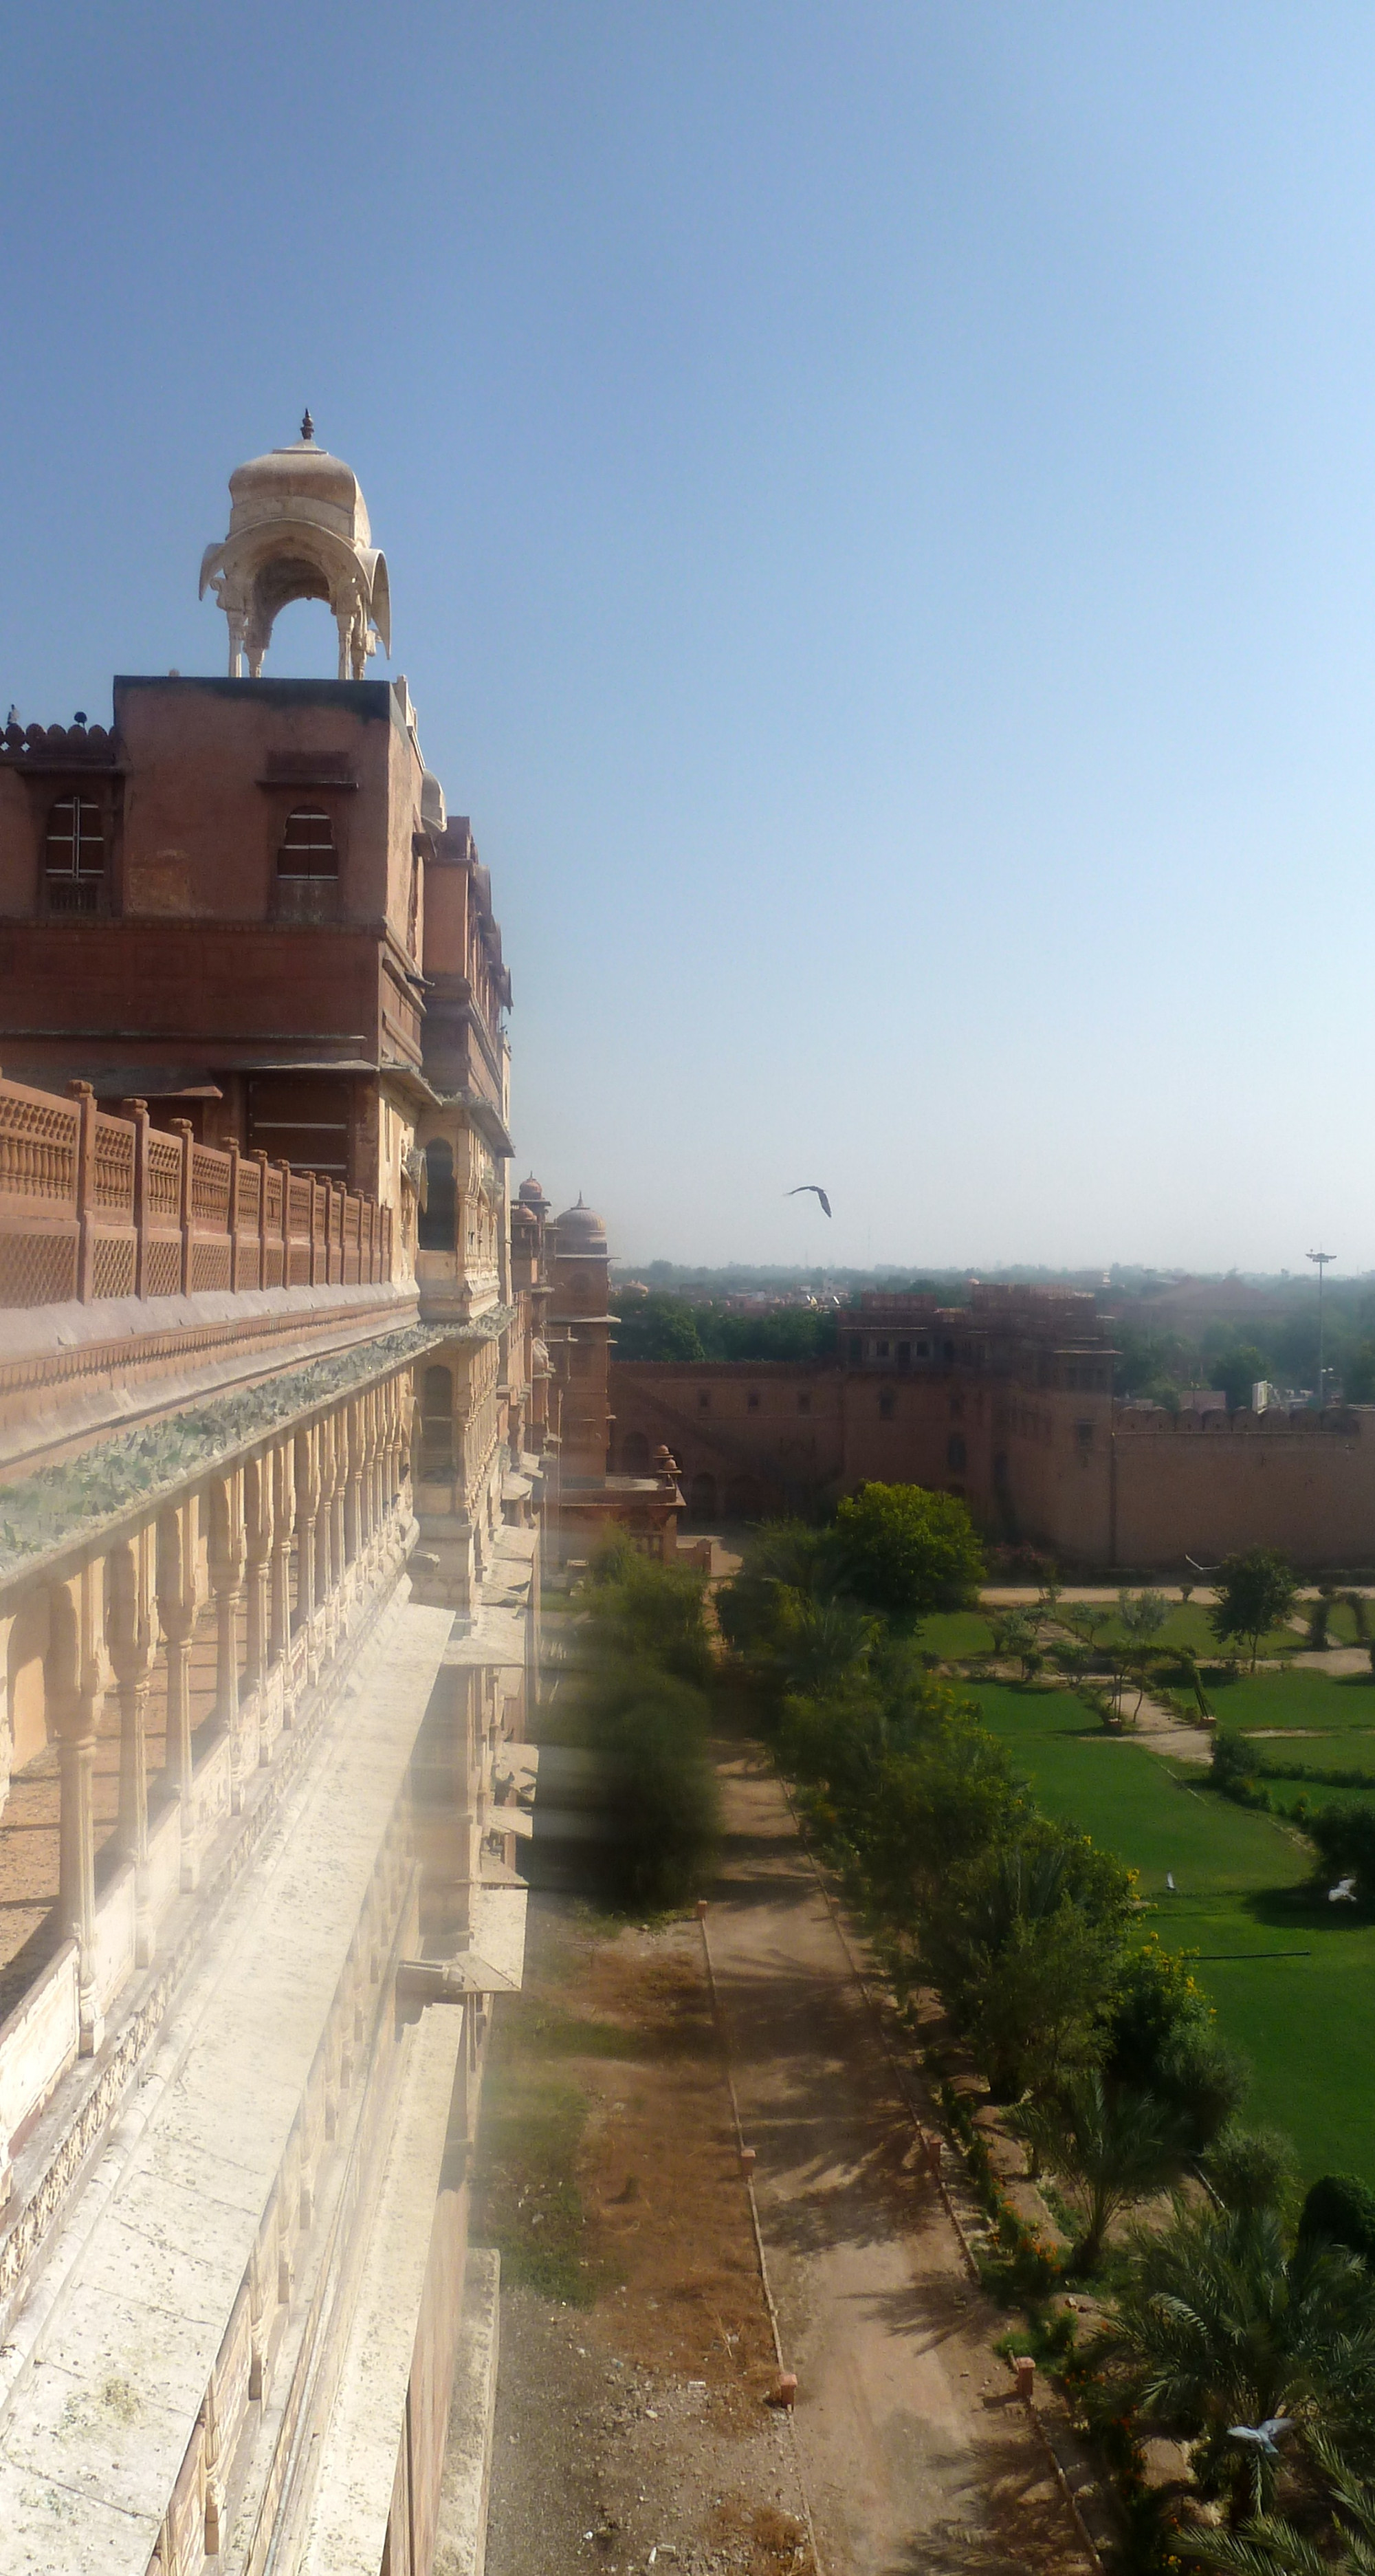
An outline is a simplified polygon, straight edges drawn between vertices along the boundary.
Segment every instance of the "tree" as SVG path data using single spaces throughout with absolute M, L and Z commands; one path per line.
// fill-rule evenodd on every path
M 958 1497 L 912 1485 L 868 1483 L 838 1505 L 834 1524 L 839 1561 L 848 1586 L 860 1600 L 880 1611 L 912 1617 L 969 1605 L 985 1572 L 982 1551 L 968 1511 Z
M 705 1355 L 695 1308 L 684 1299 L 659 1291 L 644 1293 L 614 1292 L 610 1303 L 618 1319 L 614 1339 L 616 1354 L 621 1361 L 689 1362 L 701 1360 Z
M 1264 1353 L 1255 1345 L 1243 1343 L 1226 1350 L 1213 1361 L 1210 1377 L 1210 1386 L 1224 1391 L 1229 1411 L 1250 1407 L 1253 1384 L 1269 1376 L 1271 1367 Z
M 1186 2564 L 1232 2572 L 1230 2576 L 1375 2576 L 1375 2491 L 1347 2465 L 1335 2447 L 1317 2435 L 1307 2445 L 1310 2466 L 1320 2479 L 1331 2514 L 1329 2533 L 1338 2555 L 1322 2543 L 1326 2539 L 1272 2514 L 1250 2518 L 1236 2531 L 1213 2531 L 1174 2536 L 1173 2553 Z
M 1160 2234 L 1141 2234 L 1098 2352 L 1119 2372 L 1123 2394 L 1164 2428 L 1198 2444 L 1193 2465 L 1203 2491 L 1228 2494 L 1233 2522 L 1270 2508 L 1277 2463 L 1231 2439 L 1232 2426 L 1257 2426 L 1272 2417 L 1290 2416 L 1302 2432 L 1337 2444 L 1363 2473 L 1375 2462 L 1375 2278 L 1357 2258 L 1339 2247 L 1301 2244 L 1290 2255 L 1279 2213 L 1201 2209 L 1177 2200 L 1171 2225 Z
M 1101 2259 L 1108 2228 L 1117 2213 L 1160 2188 L 1179 2164 L 1184 2142 L 1181 2126 L 1169 2106 L 1152 2094 L 1109 2084 L 1098 2067 L 1090 2067 L 1073 2079 L 1064 2090 L 1015 2114 L 1010 2124 L 1044 2162 L 1069 2184 L 1084 2222 L 1070 2261 L 1074 2271 L 1093 2272 Z
M 1241 2212 L 1277 2211 L 1282 2218 L 1290 2218 L 1297 2203 L 1299 2186 L 1297 2161 L 1292 2144 L 1283 2133 L 1267 2127 L 1247 2128 L 1230 2121 L 1200 2159 L 1206 2178 L 1218 2200 L 1229 2210 Z
M 1214 1634 L 1222 1641 L 1241 1640 L 1249 1644 L 1251 1667 L 1255 1668 L 1261 1636 L 1289 1618 L 1297 1592 L 1297 1577 L 1287 1558 L 1277 1551 L 1258 1546 L 1226 1557 L 1220 1568 L 1216 1601 L 1210 1615 Z
M 1080 1907 L 1066 1901 L 1047 1917 L 1019 1920 L 1001 1947 L 972 1957 L 966 1974 L 963 2015 L 972 2047 L 987 2076 L 994 2100 L 1013 2101 L 1030 2089 L 1043 2094 L 1078 2069 L 1092 2064 L 1102 2049 L 1102 2024 L 1117 1961 L 1114 1936 L 1091 1922 Z

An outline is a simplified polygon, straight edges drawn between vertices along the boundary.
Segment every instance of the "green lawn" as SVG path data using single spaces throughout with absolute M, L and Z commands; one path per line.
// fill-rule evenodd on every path
M 1232 1640 L 1223 1645 L 1214 1631 L 1208 1607 L 1192 1602 L 1173 1606 L 1154 1643 L 1169 1647 L 1191 1649 L 1202 1661 L 1233 1653 L 1241 1654 L 1250 1651 Z M 1296 1631 L 1283 1626 L 1260 1638 L 1259 1651 L 1264 1657 L 1299 1648 L 1303 1642 Z M 1097 1633 L 1097 1642 L 1111 1645 L 1123 1642 L 1126 1633 L 1115 1611 L 1109 1623 Z
M 1284 1824 L 1215 1797 L 1191 1766 L 1170 1762 L 1130 1740 L 1106 1735 L 1071 1693 L 1022 1691 L 1005 1684 L 974 1684 L 968 1690 L 1046 1812 L 1075 1823 L 1140 1871 L 1139 1891 L 1153 1906 L 1145 1920 L 1174 1946 L 1198 1951 L 1198 1975 L 1215 2003 L 1222 2028 L 1255 2067 L 1251 2115 L 1286 2129 L 1295 2140 L 1306 2175 L 1351 2169 L 1375 2183 L 1375 1927 L 1308 1897 L 1309 1854 Z M 1276 1694 L 1296 1682 L 1321 1681 L 1330 1691 L 1342 1689 L 1322 1676 L 1274 1675 L 1233 1687 Z M 1301 1722 L 1268 1714 L 1260 1722 Z M 1366 1701 L 1375 1723 L 1375 1690 Z
M 1351 1645 L 1362 1642 L 1358 1636 L 1355 1615 L 1346 1602 L 1338 1601 L 1331 1606 L 1328 1622 L 1328 1642 L 1333 1645 Z M 1368 1634 L 1375 1635 L 1375 1599 L 1365 1601 Z M 1306 1618 L 1314 1606 L 1310 1601 L 1299 1605 Z
M 920 1624 L 919 1644 L 944 1660 L 986 1656 L 993 1651 L 993 1630 L 989 1619 L 973 1611 L 957 1611 L 947 1614 L 932 1614 Z
M 1204 1687 L 1221 1724 L 1247 1732 L 1276 1728 L 1339 1732 L 1375 1730 L 1375 1674 L 1365 1671 L 1336 1677 L 1311 1667 L 1278 1672 L 1208 1677 Z

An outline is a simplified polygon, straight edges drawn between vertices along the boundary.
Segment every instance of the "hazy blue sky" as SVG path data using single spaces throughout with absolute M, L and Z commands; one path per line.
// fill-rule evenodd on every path
M 692 0 L 98 7 L 5 10 L 0 165 L 5 258 L 3 692 L 30 722 L 106 712 L 111 671 L 223 668 L 223 618 L 195 598 L 201 548 L 224 531 L 231 466 L 293 436 L 302 404 L 359 474 L 392 574 L 396 660 L 419 704 L 424 748 L 490 864 L 514 978 L 518 1168 L 602 1205 L 628 1257 L 1297 1266 L 1321 1233 L 1347 1269 L 1375 1266 L 1371 1005 L 1375 932 L 1375 10 L 1362 6 L 953 0 L 944 5 Z M 325 609 L 288 611 L 268 674 L 334 668 Z M 783 1190 L 805 1179 L 831 1188 L 835 1224 Z

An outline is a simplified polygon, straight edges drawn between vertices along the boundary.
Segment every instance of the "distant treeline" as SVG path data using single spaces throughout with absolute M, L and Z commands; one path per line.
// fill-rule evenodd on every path
M 617 1291 L 610 1298 L 617 1320 L 614 1357 L 624 1361 L 803 1361 L 833 1356 L 837 1346 L 837 1312 L 789 1306 L 757 1314 L 729 1312 L 716 1303 L 698 1304 L 664 1292 L 632 1293 Z

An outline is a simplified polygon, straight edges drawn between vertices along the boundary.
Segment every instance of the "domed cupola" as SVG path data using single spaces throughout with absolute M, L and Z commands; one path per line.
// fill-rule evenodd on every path
M 259 677 L 277 613 L 293 599 L 327 600 L 339 631 L 339 679 L 359 679 L 378 642 L 390 653 L 389 583 L 384 555 L 372 546 L 368 514 L 357 479 L 347 464 L 315 445 L 313 421 L 305 413 L 300 442 L 246 462 L 230 476 L 231 514 L 227 539 L 206 549 L 201 568 L 200 595 L 211 589 L 229 621 L 229 676 L 242 676 L 242 654 L 247 653 L 250 677 Z

